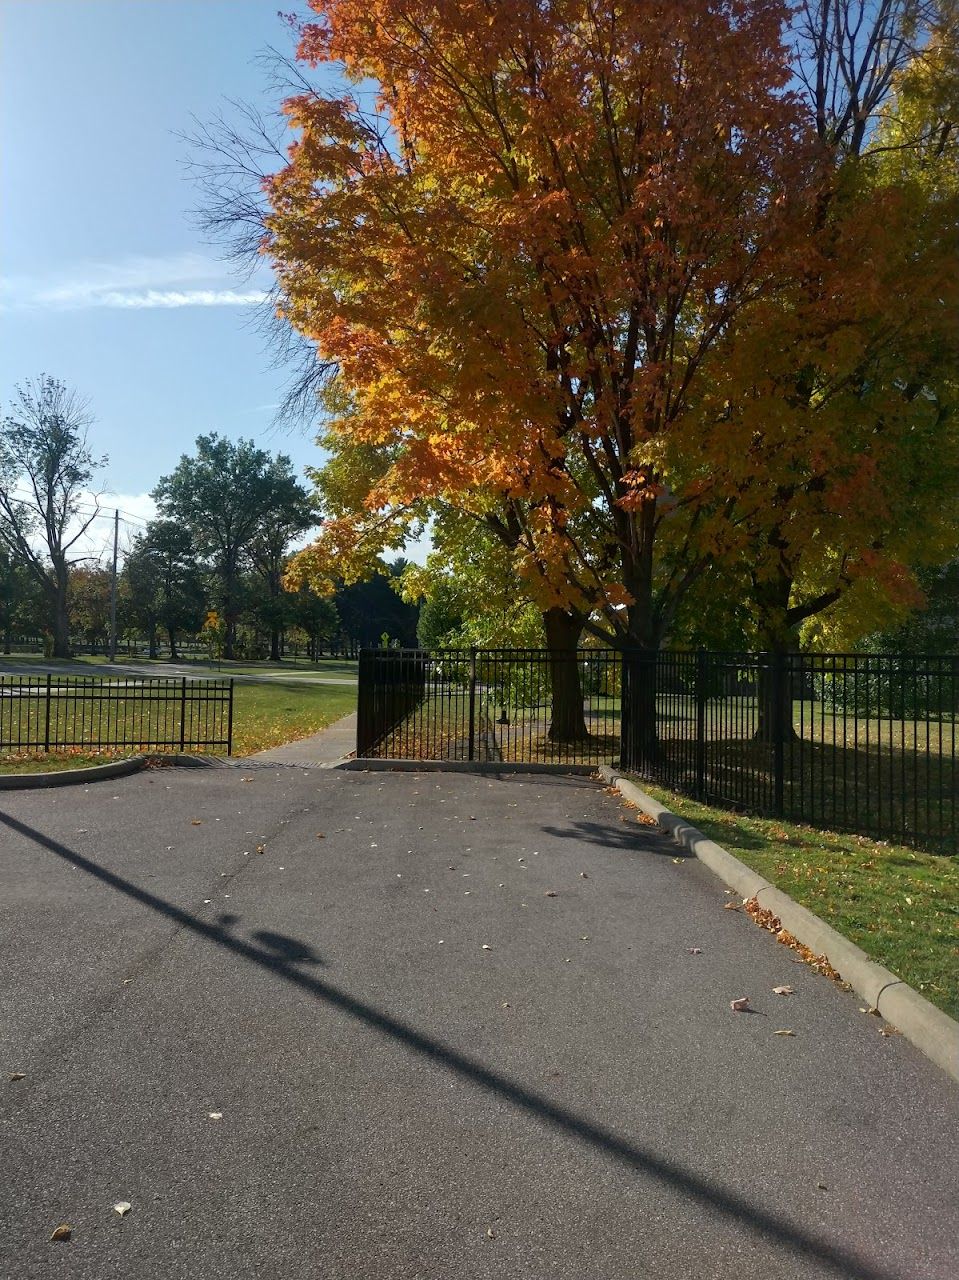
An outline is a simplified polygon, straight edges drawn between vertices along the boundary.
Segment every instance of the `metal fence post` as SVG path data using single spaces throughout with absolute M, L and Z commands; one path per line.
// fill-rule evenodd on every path
M 695 782 L 697 799 L 706 800 L 706 701 L 707 679 L 707 653 L 701 649 L 697 651 L 696 660 L 695 694 L 696 706 Z
M 185 676 L 181 680 L 180 732 L 180 752 L 185 751 L 186 729 L 186 691 L 187 681 Z
M 46 680 L 46 696 L 45 719 L 44 750 L 49 752 L 50 748 L 50 730 L 51 708 L 51 689 L 52 677 L 50 673 L 47 673 Z
M 228 706 L 227 748 L 227 754 L 229 757 L 232 753 L 233 720 L 234 712 L 234 678 L 231 677 L 229 681 Z
M 785 655 L 777 651 L 771 654 L 771 689 L 773 701 L 772 728 L 774 743 L 774 804 L 775 816 L 781 818 L 784 811 L 784 739 L 786 730 L 784 701 L 786 692 L 786 682 Z
M 472 762 L 475 758 L 475 708 L 477 673 L 477 666 L 476 659 L 477 651 L 475 647 L 471 647 L 470 652 L 469 714 L 468 745 L 468 760 Z
M 355 753 L 357 758 L 364 758 L 368 753 L 373 737 L 370 724 L 372 713 L 371 709 L 374 696 L 374 680 L 373 657 L 370 651 L 361 649 L 359 654 L 357 700 L 357 728 Z

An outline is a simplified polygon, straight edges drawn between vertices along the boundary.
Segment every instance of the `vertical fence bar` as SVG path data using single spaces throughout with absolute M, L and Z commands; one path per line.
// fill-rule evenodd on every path
M 185 749 L 186 733 L 186 707 L 187 681 L 186 677 L 182 677 L 181 681 L 180 700 L 180 721 L 179 748 L 182 753 Z
M 227 756 L 232 755 L 233 722 L 234 716 L 234 680 L 231 676 L 229 683 L 228 700 L 227 752 Z
M 475 647 L 471 647 L 470 652 L 469 687 L 469 701 L 468 712 L 469 716 L 468 737 L 468 760 L 472 762 L 475 758 L 475 713 L 477 674 L 477 651 Z
M 695 763 L 695 777 L 696 795 L 699 800 L 706 801 L 706 704 L 707 682 L 707 655 L 701 648 L 696 655 L 695 691 L 696 713 Z
M 785 683 L 787 676 L 784 654 L 777 651 L 772 654 L 771 675 L 773 701 L 774 767 L 774 804 L 775 816 L 782 818 L 784 805 L 784 738 L 786 730 L 784 698 L 787 690 Z
M 47 673 L 46 680 L 46 695 L 45 718 L 44 745 L 44 750 L 49 753 L 50 747 L 50 730 L 51 708 L 51 695 L 52 677 L 50 673 Z

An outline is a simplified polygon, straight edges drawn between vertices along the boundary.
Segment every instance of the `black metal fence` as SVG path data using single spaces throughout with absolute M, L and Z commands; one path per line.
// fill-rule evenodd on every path
M 232 752 L 233 680 L 142 679 L 44 675 L 34 677 L 0 676 L 0 750 L 16 752 L 35 751 L 52 752 L 74 748 L 195 751 L 199 749 Z
M 714 804 L 953 853 L 957 850 L 957 722 L 959 718 L 959 657 L 843 654 L 656 653 L 586 649 L 563 655 L 541 650 L 365 650 L 360 657 L 357 755 L 369 757 L 620 765 L 641 777 Z

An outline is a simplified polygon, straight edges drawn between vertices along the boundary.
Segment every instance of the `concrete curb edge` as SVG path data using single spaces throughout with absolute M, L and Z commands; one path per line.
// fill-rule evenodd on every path
M 144 768 L 152 761 L 180 767 L 209 767 L 215 763 L 208 757 L 183 753 L 155 753 L 151 752 L 84 768 L 59 770 L 55 772 L 0 775 L 0 790 L 39 789 L 83 784 L 127 776 Z
M 779 918 L 784 928 L 818 955 L 824 955 L 846 982 L 908 1040 L 955 1081 L 959 1082 L 959 1024 L 887 969 L 871 960 L 861 949 L 682 818 L 643 792 L 640 787 L 614 769 L 604 765 L 598 775 L 655 820 L 681 847 L 708 867 L 716 876 L 745 899 L 756 897 L 761 905 Z

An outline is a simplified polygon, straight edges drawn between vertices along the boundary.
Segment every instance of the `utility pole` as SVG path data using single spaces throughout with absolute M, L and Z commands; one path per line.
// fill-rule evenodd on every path
M 110 634 L 109 657 L 111 662 L 115 661 L 117 648 L 117 633 L 116 626 L 118 543 L 119 521 L 119 512 L 115 509 L 113 551 L 111 585 L 110 614 Z

